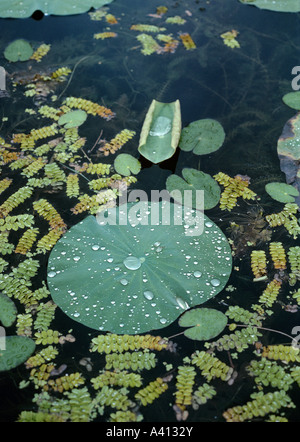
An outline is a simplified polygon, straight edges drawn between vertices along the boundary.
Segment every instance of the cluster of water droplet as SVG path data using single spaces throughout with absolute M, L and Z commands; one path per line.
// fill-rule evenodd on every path
M 138 333 L 145 330 L 147 324 L 151 324 L 150 328 L 158 328 L 173 321 L 183 311 L 200 304 L 217 293 L 221 284 L 220 276 L 226 277 L 230 273 L 231 263 L 230 249 L 226 248 L 223 235 L 210 220 L 206 220 L 203 234 L 208 236 L 209 247 L 213 246 L 214 254 L 210 253 L 210 262 L 205 258 L 206 252 L 203 248 L 203 242 L 200 237 L 183 238 L 172 231 L 173 226 L 167 226 L 163 234 L 160 226 L 149 226 L 143 239 L 144 226 L 138 225 L 125 231 L 126 237 L 126 246 L 122 244 L 117 234 L 111 236 L 109 241 L 105 238 L 95 240 L 95 236 L 89 235 L 75 236 L 66 242 L 66 247 L 59 250 L 51 260 L 48 276 L 53 291 L 64 297 L 63 310 L 70 316 L 88 325 L 94 323 L 97 317 L 98 330 L 107 330 L 119 333 L 125 332 Z M 65 292 L 61 293 L 58 282 L 65 277 L 69 279 Z M 218 267 L 224 268 L 224 259 L 228 262 L 228 273 L 219 274 Z M 74 287 L 73 278 L 78 274 L 82 275 L 82 283 Z M 127 236 L 130 237 L 130 248 L 127 243 Z M 157 238 L 152 242 L 149 237 Z M 74 248 L 74 242 L 78 244 Z

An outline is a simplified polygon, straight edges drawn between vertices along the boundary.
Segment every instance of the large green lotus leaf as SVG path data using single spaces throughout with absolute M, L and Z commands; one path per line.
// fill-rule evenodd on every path
M 228 320 L 227 316 L 221 312 L 217 310 L 208 308 L 196 308 L 186 312 L 180 317 L 179 321 L 179 325 L 183 327 L 190 327 L 184 331 L 184 335 L 189 338 L 195 340 L 208 340 L 213 338 L 220 334 L 223 330 L 227 324 Z
M 21 39 L 18 39 L 9 44 L 6 48 L 4 52 L 4 55 L 7 60 L 11 62 L 24 61 L 25 61 L 29 60 L 33 53 L 33 50 L 30 44 L 30 43 L 25 40 Z
M 284 95 L 282 99 L 285 104 L 290 107 L 297 110 L 300 110 L 300 91 L 295 91 L 297 92 L 290 92 Z
M 58 123 L 59 125 L 63 125 L 65 129 L 71 128 L 78 127 L 83 124 L 86 120 L 87 116 L 86 112 L 82 110 L 74 110 L 76 111 L 71 111 L 64 114 L 59 118 Z
M 7 296 L 3 294 L 0 294 L 0 321 L 4 327 L 10 327 L 14 322 L 16 318 L 17 312 L 16 306 L 15 305 L 13 301 Z
M 283 132 L 278 140 L 277 147 L 277 151 L 280 161 L 280 166 L 281 170 L 285 173 L 286 177 L 286 183 L 293 185 L 300 193 L 300 111 L 297 114 L 287 121 L 283 129 Z M 300 197 L 296 197 L 295 201 L 300 208 Z
M 129 154 L 119 154 L 116 158 L 114 162 L 114 167 L 116 172 L 124 176 L 129 176 L 132 174 L 137 174 L 140 172 L 141 168 L 141 164 L 136 158 Z
M 300 4 L 299 0 L 239 0 L 243 3 L 246 4 L 253 5 L 261 9 L 265 9 L 273 11 L 284 12 L 299 12 L 300 10 Z
M 265 187 L 266 192 L 275 200 L 284 203 L 295 203 L 295 197 L 299 196 L 299 191 L 294 187 L 285 183 L 275 182 L 271 183 L 268 183 Z
M 174 155 L 179 141 L 181 130 L 181 117 L 180 104 L 179 100 L 169 103 L 161 103 L 153 99 L 145 118 L 140 135 L 139 145 L 138 150 L 140 154 L 153 163 L 157 164 L 168 159 Z
M 86 12 L 91 8 L 99 8 L 114 1 L 112 0 L 22 0 L 22 3 L 18 0 L 1 0 L 0 5 L 0 18 L 29 18 L 35 11 L 39 10 L 48 15 L 69 15 L 78 14 Z
M 204 190 L 204 209 L 207 210 L 212 208 L 216 206 L 220 199 L 220 195 L 221 191 L 218 184 L 210 175 L 196 169 L 184 168 L 182 171 L 183 178 L 173 174 L 168 177 L 166 183 L 166 188 L 173 198 L 176 200 L 176 195 L 173 191 L 180 191 L 183 198 L 183 192 L 186 190 L 192 190 L 193 193 L 192 198 L 192 207 L 197 208 L 197 203 L 196 199 L 197 197 L 196 190 Z
M 71 228 L 57 243 L 50 254 L 48 266 L 48 285 L 54 302 L 71 318 L 93 329 L 121 334 L 137 334 L 164 327 L 175 321 L 182 312 L 192 306 L 200 305 L 218 294 L 225 287 L 231 272 L 232 264 L 231 249 L 223 232 L 205 215 L 201 213 L 204 231 L 198 213 L 192 209 L 188 209 L 183 217 L 184 207 L 167 202 L 145 202 L 125 204 L 94 216 L 89 216 Z M 197 224 L 193 230 L 193 218 L 198 215 Z M 190 228 L 195 232 L 191 237 Z
M 180 139 L 179 144 L 181 150 L 186 151 L 193 151 L 194 154 L 199 155 L 209 154 L 219 149 L 222 145 L 224 141 L 225 137 L 225 133 L 223 128 L 221 124 L 217 121 L 213 119 L 201 119 L 191 123 L 186 127 L 182 130 Z
M 0 372 L 10 370 L 14 368 L 23 363 L 31 356 L 35 349 L 35 342 L 31 339 L 27 337 L 23 336 L 9 336 L 5 338 L 5 349 L 0 349 Z

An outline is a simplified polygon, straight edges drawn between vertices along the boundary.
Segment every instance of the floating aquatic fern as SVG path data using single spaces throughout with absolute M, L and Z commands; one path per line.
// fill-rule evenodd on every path
M 262 356 L 268 359 L 275 360 L 280 360 L 286 362 L 293 362 L 295 361 L 300 362 L 300 349 L 294 346 L 285 345 L 279 344 L 281 345 L 269 345 L 263 348 Z
M 105 368 L 108 370 L 114 369 L 115 370 L 122 370 L 129 369 L 133 371 L 150 370 L 156 366 L 156 357 L 154 353 L 146 350 L 145 351 L 125 352 L 120 354 L 116 353 L 107 354 L 105 360 L 106 358 L 106 364 Z
M 285 369 L 285 368 L 275 362 L 270 361 L 263 357 L 258 361 L 253 359 L 247 368 L 250 375 L 254 377 L 256 384 L 261 385 L 266 387 L 270 386 L 282 390 L 287 391 L 290 387 L 293 382 L 293 379 L 289 373 Z
M 119 386 L 128 388 L 129 387 L 133 388 L 134 387 L 141 387 L 142 383 L 142 379 L 140 374 L 136 373 L 129 373 L 125 371 L 117 371 L 119 372 L 111 371 L 105 371 L 95 378 L 92 378 L 91 381 L 94 389 L 97 390 L 105 386 L 105 385 L 112 386 Z
M 27 368 L 31 368 L 39 366 L 43 364 L 47 363 L 52 360 L 55 359 L 59 352 L 58 352 L 57 348 L 52 346 L 53 345 L 49 345 L 49 346 L 44 348 L 34 355 L 29 358 L 26 362 L 26 366 Z
M 233 368 L 227 365 L 219 359 L 211 354 L 207 352 L 203 351 L 197 351 L 192 355 L 192 364 L 197 366 L 201 370 L 201 374 L 209 381 L 216 377 L 221 379 L 221 380 L 225 381 L 229 380 L 233 372 Z
M 48 53 L 51 47 L 51 45 L 49 44 L 42 44 L 36 49 L 30 58 L 37 61 L 38 62 L 40 62 L 44 56 Z
M 91 350 L 93 352 L 104 353 L 108 354 L 114 352 L 122 352 L 130 350 L 151 349 L 160 351 L 167 348 L 167 339 L 163 339 L 159 336 L 145 335 L 125 335 L 107 334 L 105 335 L 100 335 L 92 339 L 92 343 Z
M 267 260 L 265 251 L 261 250 L 253 250 L 251 253 L 251 268 L 255 278 L 258 279 L 266 275 L 267 274 L 267 270 L 266 268 L 267 264 Z
M 286 256 L 284 248 L 281 242 L 271 242 L 269 246 L 270 252 L 274 266 L 275 269 L 282 269 L 282 270 L 286 269 Z
M 255 417 L 262 417 L 266 415 L 271 412 L 273 413 L 278 411 L 282 407 L 295 407 L 291 399 L 284 390 L 280 390 L 273 393 L 271 392 L 264 395 L 263 391 L 252 395 L 253 399 L 252 401 L 248 401 L 246 404 L 233 407 L 226 410 L 223 415 L 227 422 L 243 422 L 251 419 Z
M 136 399 L 144 406 L 150 404 L 156 399 L 164 392 L 168 389 L 168 383 L 164 382 L 162 378 L 158 377 L 153 381 L 150 382 L 147 386 L 142 389 L 139 390 L 135 395 L 135 399 Z
M 176 384 L 175 401 L 176 405 L 183 409 L 188 405 L 191 405 L 192 401 L 192 394 L 195 381 L 196 371 L 194 367 L 190 365 L 183 365 L 178 367 L 178 373 L 176 379 Z

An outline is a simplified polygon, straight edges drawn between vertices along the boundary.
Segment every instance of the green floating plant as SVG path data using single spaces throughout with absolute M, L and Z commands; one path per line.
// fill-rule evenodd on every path
M 215 296 L 224 288 L 231 272 L 232 262 L 231 249 L 226 237 L 220 229 L 205 215 L 184 207 L 164 201 L 159 203 L 142 201 L 123 205 L 100 213 L 96 217 L 90 216 L 71 228 L 57 243 L 50 254 L 48 265 L 48 284 L 54 302 L 71 318 L 91 328 L 121 334 L 137 334 L 164 327 L 176 320 L 181 313 L 193 306 L 201 304 Z M 203 226 L 206 234 L 200 234 Z M 193 224 L 198 218 L 199 224 Z
M 299 12 L 300 10 L 300 5 L 298 0 L 240 0 L 240 2 L 246 4 L 253 5 L 261 9 L 263 9 L 280 12 Z
M 157 359 L 154 353 L 146 350 L 144 351 L 139 351 L 119 353 L 115 353 L 107 354 L 105 358 L 106 360 L 106 370 L 110 370 L 112 369 L 120 371 L 129 369 L 133 371 L 150 370 L 156 366 Z
M 216 388 L 211 385 L 207 383 L 203 383 L 203 385 L 199 386 L 192 396 L 192 403 L 193 409 L 197 410 L 198 409 L 200 405 L 206 404 L 208 400 L 212 399 L 217 393 Z
M 18 39 L 8 45 L 5 50 L 4 53 L 5 58 L 10 62 L 25 61 L 29 60 L 33 53 L 33 50 L 30 44 L 30 43 L 23 39 Z
M 295 201 L 295 197 L 299 196 L 299 191 L 294 187 L 288 184 L 284 183 L 276 182 L 272 182 L 274 183 L 270 183 L 266 184 L 265 189 L 268 194 L 275 200 L 284 203 L 294 203 Z
M 193 151 L 194 154 L 199 155 L 209 154 L 219 149 L 222 145 L 224 141 L 225 137 L 225 133 L 222 126 L 218 121 L 211 119 L 201 119 L 191 123 L 186 127 L 182 130 L 180 139 L 179 144 L 181 150 L 186 151 Z
M 31 339 L 27 337 L 23 336 L 9 336 L 5 338 L 5 349 L 0 349 L 0 372 L 10 370 L 20 365 L 26 361 L 31 355 L 35 349 L 35 342 Z
M 205 347 L 211 350 L 215 349 L 219 351 L 226 350 L 226 351 L 231 350 L 235 350 L 239 353 L 243 352 L 243 351 L 252 346 L 258 341 L 260 336 L 263 336 L 259 332 L 257 327 L 253 326 L 247 326 L 237 330 L 233 333 L 227 334 L 223 334 L 220 338 L 215 341 L 211 343 L 206 343 Z
M 247 369 L 250 375 L 254 377 L 256 384 L 265 386 L 266 387 L 270 386 L 285 391 L 289 390 L 290 386 L 294 381 L 291 375 L 281 366 L 275 362 L 270 361 L 263 357 L 260 361 L 252 360 Z
M 6 0 L 2 0 L 0 8 L 0 18 L 28 18 L 37 10 L 41 11 L 45 14 L 50 15 L 67 15 L 80 14 L 86 12 L 91 8 L 99 8 L 114 1 L 112 0 L 63 0 L 65 1 L 57 0 L 23 0 L 22 2 Z
M 293 91 L 295 92 L 290 92 L 284 95 L 282 99 L 285 104 L 293 109 L 300 110 L 300 91 Z
M 192 356 L 192 364 L 197 366 L 201 370 L 201 374 L 209 381 L 215 378 L 219 378 L 224 381 L 228 381 L 232 375 L 233 372 L 233 368 L 227 365 L 219 359 L 208 352 L 202 351 L 197 350 Z
M 181 131 L 181 119 L 180 102 L 177 100 L 171 103 L 163 103 L 153 100 L 146 115 L 142 128 L 140 136 L 138 151 L 147 159 L 155 164 L 159 163 L 173 156 L 178 145 Z
M 183 327 L 190 327 L 184 331 L 184 335 L 188 338 L 195 340 L 208 340 L 213 338 L 220 334 L 227 325 L 227 317 L 223 313 L 219 311 L 214 309 L 204 308 L 196 308 L 186 312 L 180 317 L 179 321 L 179 325 Z
M 59 118 L 58 123 L 58 124 L 62 126 L 66 129 L 77 127 L 81 125 L 85 122 L 87 118 L 87 113 L 84 111 L 79 109 L 77 110 L 71 111 L 64 114 Z
M 272 392 L 266 394 L 262 391 L 255 393 L 251 395 L 252 400 L 243 405 L 238 405 L 228 409 L 223 413 L 223 417 L 225 418 L 227 422 L 243 422 L 252 419 L 256 417 L 261 417 L 265 416 L 269 413 L 276 413 L 280 408 L 284 407 L 295 408 L 295 404 L 293 403 L 291 399 L 284 390 L 280 390 Z
M 123 153 L 124 154 L 119 154 L 116 158 L 114 162 L 114 167 L 116 172 L 121 175 L 125 176 L 129 176 L 132 174 L 136 175 L 140 172 L 141 168 L 141 163 L 134 157 L 132 155 Z
M 221 190 L 218 184 L 210 175 L 198 170 L 189 168 L 184 168 L 182 172 L 183 179 L 177 175 L 173 174 L 168 177 L 166 183 L 166 188 L 175 201 L 180 202 L 183 200 L 185 191 L 192 191 L 191 207 L 196 208 L 198 199 L 197 196 L 197 190 L 203 190 L 204 194 L 203 205 L 205 210 L 211 209 L 217 205 L 220 199 Z M 187 205 L 186 201 L 183 202 Z
M 16 307 L 14 303 L 9 297 L 4 294 L 0 293 L 0 321 L 4 327 L 10 327 L 15 321 L 17 313 L 17 311 Z
M 92 410 L 92 399 L 88 390 L 86 386 L 82 388 L 73 388 L 72 390 L 65 393 L 67 397 L 68 401 L 67 407 L 68 407 L 70 415 L 70 422 L 90 422 L 90 417 Z M 64 408 L 67 406 L 64 404 Z

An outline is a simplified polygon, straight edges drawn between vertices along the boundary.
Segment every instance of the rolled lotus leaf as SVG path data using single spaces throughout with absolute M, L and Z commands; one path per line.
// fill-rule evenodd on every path
M 300 4 L 299 0 L 240 0 L 240 2 L 246 4 L 253 5 L 261 9 L 265 9 L 273 11 L 282 12 L 299 12 L 300 10 Z
M 290 107 L 297 110 L 300 110 L 300 91 L 295 91 L 297 92 L 291 92 L 284 95 L 282 99 L 285 104 Z
M 285 173 L 286 179 L 287 184 L 290 184 L 296 188 L 300 193 L 300 122 L 300 111 L 298 113 L 289 120 L 288 120 L 283 129 L 283 132 L 278 140 L 277 147 L 277 151 L 280 162 L 280 169 Z M 300 208 L 300 197 L 296 196 L 295 201 Z
M 59 118 L 58 123 L 59 125 L 63 125 L 65 129 L 77 127 L 81 125 L 85 122 L 87 117 L 87 113 L 85 111 L 81 110 L 74 110 L 76 111 L 71 111 L 64 114 Z
M 299 196 L 299 191 L 294 187 L 285 183 L 275 182 L 271 183 L 268 183 L 265 187 L 266 192 L 275 200 L 284 203 L 295 203 L 295 197 Z
M 138 150 L 148 160 L 155 164 L 159 163 L 173 156 L 178 145 L 181 131 L 181 119 L 180 102 L 177 100 L 171 103 L 163 103 L 153 100 L 146 115 L 141 131 Z
M 188 190 L 192 190 L 192 207 L 197 208 L 197 190 L 204 190 L 204 209 L 207 210 L 216 206 L 220 199 L 221 190 L 218 184 L 210 175 L 196 169 L 184 168 L 182 171 L 182 178 L 175 174 L 168 176 L 166 183 L 166 188 L 175 201 L 180 202 L 184 199 L 184 191 Z M 177 191 L 180 191 L 180 201 L 177 198 Z
M 202 155 L 211 153 L 219 149 L 222 145 L 224 141 L 225 137 L 225 133 L 223 128 L 221 124 L 217 121 L 213 119 L 201 119 L 191 123 L 186 127 L 182 130 L 180 139 L 179 144 L 181 150 L 186 151 L 193 151 L 194 154 L 198 155 Z
M 16 318 L 17 312 L 16 306 L 15 305 L 13 301 L 7 296 L 1 293 L 0 296 L 0 321 L 4 327 L 10 327 L 14 322 Z
M 35 349 L 35 342 L 31 339 L 27 337 L 23 336 L 9 336 L 5 338 L 5 349 L 1 350 L 0 348 L 0 372 L 10 370 L 18 366 L 23 363 L 31 356 Z
M 23 2 L 7 0 L 1 0 L 0 9 L 0 18 L 26 18 L 31 17 L 34 12 L 39 10 L 40 11 L 47 15 L 67 15 L 80 14 L 86 12 L 91 8 L 99 8 L 114 1 L 112 0 L 37 0 L 21 0 Z
M 227 325 L 228 319 L 226 315 L 219 311 L 214 309 L 206 308 L 195 308 L 183 313 L 179 320 L 179 325 L 183 327 L 190 327 L 184 331 L 184 335 L 189 338 L 195 340 L 208 340 L 213 338 L 219 335 Z
M 89 216 L 71 228 L 57 243 L 51 251 L 48 264 L 48 285 L 54 302 L 71 318 L 93 329 L 121 334 L 138 334 L 165 327 L 173 322 L 186 310 L 193 306 L 199 305 L 217 295 L 225 286 L 231 273 L 232 263 L 231 248 L 224 233 L 203 213 L 204 231 L 200 230 L 198 235 L 189 236 L 187 231 L 191 228 L 196 211 L 190 208 L 185 215 L 184 208 L 166 201 L 157 203 L 144 201 L 122 205 L 102 212 L 95 217 Z
M 18 39 L 9 44 L 6 48 L 4 52 L 4 55 L 7 60 L 11 62 L 24 61 L 25 61 L 29 60 L 33 53 L 33 50 L 30 44 L 30 43 L 25 40 L 21 39 Z
M 118 174 L 125 176 L 128 176 L 132 174 L 137 174 L 140 172 L 141 168 L 141 164 L 136 158 L 129 154 L 119 154 L 116 158 L 114 162 L 114 166 L 115 170 Z

